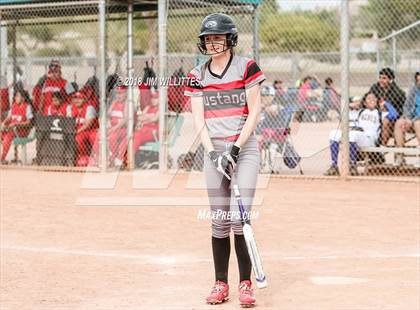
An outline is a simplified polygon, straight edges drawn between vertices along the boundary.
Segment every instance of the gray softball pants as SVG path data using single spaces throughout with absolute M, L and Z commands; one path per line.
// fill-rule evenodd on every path
M 233 191 L 230 185 L 231 182 L 219 172 L 218 172 L 208 156 L 205 156 L 204 165 L 208 194 L 212 216 L 212 236 L 218 238 L 225 238 L 229 236 L 231 229 L 238 235 L 243 234 L 239 210 Z M 253 134 L 241 149 L 236 168 L 234 172 L 241 196 L 245 211 L 249 213 L 251 210 L 252 203 L 254 196 L 260 164 L 260 155 L 256 138 Z M 222 140 L 211 139 L 216 152 L 220 154 L 226 151 L 230 151 L 234 143 Z

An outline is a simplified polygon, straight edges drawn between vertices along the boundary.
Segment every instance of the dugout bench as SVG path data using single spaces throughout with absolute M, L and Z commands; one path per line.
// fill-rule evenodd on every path
M 395 147 L 383 146 L 376 147 L 369 147 L 361 148 L 359 152 L 364 160 L 365 171 L 364 175 L 391 175 L 420 176 L 420 169 L 413 166 L 406 165 L 402 166 L 396 166 L 390 165 L 383 163 L 376 164 L 371 162 L 369 154 L 381 153 L 385 156 L 387 154 L 395 154 L 397 153 L 402 154 L 406 157 L 417 157 L 417 160 L 420 160 L 420 146 Z

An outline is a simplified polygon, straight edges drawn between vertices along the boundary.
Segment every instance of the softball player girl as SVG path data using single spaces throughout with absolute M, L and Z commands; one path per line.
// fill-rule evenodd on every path
M 250 280 L 251 266 L 239 216 L 234 216 L 238 209 L 230 186 L 231 170 L 235 175 L 246 210 L 250 211 L 253 198 L 259 169 L 260 157 L 257 142 L 254 133 L 260 114 L 260 84 L 265 80 L 265 76 L 253 60 L 236 55 L 233 48 L 237 45 L 238 33 L 233 20 L 225 14 L 215 13 L 204 18 L 199 36 L 198 48 L 203 54 L 211 56 L 207 62 L 194 68 L 189 75 L 189 84 L 186 88 L 185 95 L 190 96 L 194 121 L 202 142 L 208 153 L 204 162 L 207 187 L 212 213 L 212 245 L 215 274 L 215 283 L 210 294 L 206 299 L 207 303 L 216 304 L 228 299 L 229 294 L 228 277 L 228 270 L 230 251 L 230 230 L 234 231 L 234 242 L 239 268 L 240 279 L 239 284 L 239 301 L 242 306 L 251 306 L 256 303 Z M 222 213 L 231 212 L 233 218 L 229 220 L 225 217 L 218 218 L 214 216 L 221 209 Z
M 21 137 L 25 137 L 28 135 L 31 128 L 33 117 L 33 113 L 32 109 L 31 102 L 29 95 L 23 88 L 24 87 L 20 85 L 16 85 L 14 91 L 14 99 L 10 109 L 8 112 L 7 116 L 1 124 L 0 127 L 2 151 L 1 154 L 1 164 L 8 164 L 6 157 L 15 137 L 17 136 Z

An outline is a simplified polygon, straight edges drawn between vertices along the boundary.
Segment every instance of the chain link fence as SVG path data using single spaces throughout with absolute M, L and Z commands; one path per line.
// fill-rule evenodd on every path
M 255 59 L 267 77 L 261 89 L 262 107 L 261 120 L 256 130 L 262 157 L 261 172 L 285 175 L 338 175 L 342 164 L 341 155 L 346 147 L 350 150 L 350 174 L 397 176 L 419 175 L 420 163 L 418 143 L 414 130 L 416 122 L 401 121 L 405 105 L 416 107 L 414 75 L 420 69 L 420 18 L 415 0 L 349 0 L 350 18 L 350 64 L 349 93 L 352 98 L 350 105 L 350 146 L 340 143 L 340 130 L 342 126 L 340 31 L 340 0 L 308 1 L 265 0 L 261 1 L 193 1 L 167 0 L 166 5 L 166 63 L 164 75 L 173 82 L 207 59 L 199 53 L 197 46 L 200 23 L 206 15 L 215 12 L 224 12 L 233 17 L 238 29 L 240 39 L 234 53 Z M 106 1 L 105 39 L 106 63 L 103 71 L 100 62 L 101 49 L 99 7 L 101 1 L 75 1 L 53 5 L 46 3 L 0 6 L 1 25 L 0 29 L 1 57 L 0 61 L 2 122 L 11 114 L 20 114 L 25 119 L 30 117 L 25 108 L 14 112 L 16 85 L 25 90 L 30 98 L 34 121 L 23 129 L 2 127 L 2 164 L 17 163 L 43 165 L 100 166 L 103 158 L 108 170 L 120 167 L 150 169 L 159 167 L 159 115 L 165 115 L 162 136 L 168 149 L 167 166 L 174 169 L 201 170 L 205 153 L 195 132 L 191 113 L 181 85 L 172 83 L 166 88 L 145 83 L 148 78 L 160 77 L 158 1 L 134 2 L 133 23 L 130 31 L 126 2 Z M 365 96 L 372 87 L 376 98 L 377 118 L 373 125 L 367 122 L 376 114 L 362 109 L 372 98 Z M 389 78 L 393 74 L 379 74 L 386 66 L 393 70 L 394 82 L 381 82 L 380 77 Z M 58 114 L 62 119 L 64 132 L 51 132 Z M 407 117 L 414 120 L 419 110 L 414 108 Z M 161 99 L 166 101 L 166 109 L 158 110 Z M 129 49 L 128 38 L 132 31 L 133 47 Z M 103 104 L 101 94 L 101 80 L 105 86 Z M 131 66 L 129 50 L 133 53 Z
M 239 38 L 239 54 L 257 59 L 267 78 L 262 89 L 262 119 L 256 130 L 262 156 L 261 171 L 280 174 L 335 175 L 339 174 L 340 158 L 337 153 L 345 147 L 340 144 L 341 136 L 340 129 L 342 125 L 340 47 L 340 1 L 311 2 L 303 1 L 263 1 L 257 10 L 257 14 L 253 15 L 253 8 L 249 9 L 250 14 L 235 15 L 234 10 L 217 8 L 213 10 L 230 14 L 238 24 Z M 389 92 L 386 87 L 376 86 L 381 68 L 392 67 L 395 73 L 395 82 L 407 96 L 414 83 L 414 74 L 420 66 L 418 54 L 418 19 L 415 1 L 350 1 L 350 68 L 349 93 L 352 99 L 350 111 L 350 139 L 351 175 L 378 174 L 400 176 L 417 175 L 419 163 L 417 141 L 412 133 L 407 134 L 407 149 L 399 150 L 405 153 L 407 165 L 396 167 L 402 154 L 397 152 L 394 131 L 398 130 L 397 119 L 401 117 L 405 99 L 394 94 L 394 84 Z M 181 48 L 186 54 L 195 48 L 200 21 L 207 13 L 205 9 L 186 4 L 182 9 L 188 17 L 168 19 L 169 40 L 177 51 Z M 394 55 L 398 60 L 398 66 L 392 66 L 392 58 L 385 57 L 387 44 L 379 39 L 387 34 L 379 22 L 385 17 L 384 27 L 398 26 L 402 28 L 412 24 L 411 29 L 400 36 Z M 371 88 L 375 91 L 378 109 L 370 113 L 365 108 L 365 96 Z M 256 15 L 258 19 L 258 53 L 253 53 L 254 21 Z M 384 104 L 384 100 L 395 106 L 399 115 L 392 117 Z M 367 125 L 362 119 L 373 116 L 377 121 L 374 128 L 362 128 Z M 191 17 L 191 11 L 202 15 L 195 21 Z M 170 26 L 177 32 L 171 36 Z M 192 127 L 187 131 L 194 138 Z M 191 25 L 196 25 L 194 35 Z M 197 63 L 202 58 L 197 54 Z M 212 4 L 216 7 L 217 0 Z

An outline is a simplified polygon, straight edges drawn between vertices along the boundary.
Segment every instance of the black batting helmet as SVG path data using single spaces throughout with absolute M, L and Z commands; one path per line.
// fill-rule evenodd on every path
M 222 50 L 224 51 L 237 45 L 238 36 L 238 32 L 236 26 L 233 21 L 231 17 L 225 14 L 221 13 L 214 13 L 205 17 L 202 22 L 199 36 L 200 42 L 197 44 L 199 49 L 202 54 L 208 55 L 205 43 L 204 36 L 214 34 L 226 34 L 226 47 Z

